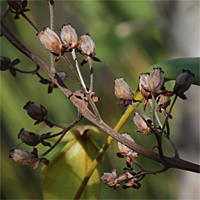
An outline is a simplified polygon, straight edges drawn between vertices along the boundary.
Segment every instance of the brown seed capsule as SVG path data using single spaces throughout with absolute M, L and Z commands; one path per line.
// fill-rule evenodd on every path
M 19 19 L 19 15 L 23 13 L 23 12 L 30 11 L 29 9 L 26 9 L 28 1 L 27 3 L 27 0 L 21 1 L 23 0 L 6 0 L 10 8 L 11 12 L 16 13 L 15 19 Z M 13 9 L 16 11 L 11 10 Z
M 120 183 L 119 185 L 116 180 L 117 178 L 117 176 L 116 169 L 114 169 L 113 168 L 112 173 L 103 173 L 103 176 L 101 176 L 101 180 L 107 185 L 110 187 L 118 188 L 120 187 Z
M 170 104 L 171 101 L 169 96 L 168 96 L 161 94 L 157 97 L 156 101 L 157 99 L 157 103 L 159 107 L 157 107 L 159 108 L 155 110 L 159 110 L 160 113 L 162 110 L 167 114 L 168 114 L 168 113 L 166 109 Z M 172 118 L 171 114 L 170 117 L 171 118 Z
M 143 97 L 144 97 L 144 101 L 143 110 L 146 111 L 146 107 L 148 104 L 148 99 L 151 99 L 152 97 L 149 87 L 149 82 L 150 74 L 148 73 L 144 73 L 140 74 L 140 77 L 139 88 Z
M 11 149 L 9 154 L 9 158 L 13 158 L 14 160 L 20 164 L 25 165 L 30 165 L 34 163 L 35 163 L 38 158 L 38 156 L 36 154 L 28 152 L 28 151 L 17 149 Z
M 131 100 L 133 99 L 134 91 L 130 89 L 130 87 L 123 79 L 123 77 L 122 77 L 118 79 L 113 80 L 115 81 L 115 93 L 116 97 L 120 99 L 121 100 L 126 99 Z
M 123 143 L 118 142 L 118 147 L 120 151 L 121 152 L 117 153 L 117 156 L 121 158 L 127 157 L 126 162 L 128 167 L 131 167 L 132 163 L 132 161 L 131 157 L 138 157 L 138 153 L 133 151 L 133 150 L 122 144 Z M 133 139 L 130 135 L 130 133 L 126 132 L 121 133 L 122 136 L 135 143 Z
M 123 101 L 117 104 L 121 105 L 120 106 L 124 107 L 132 103 L 133 98 L 135 94 L 135 92 L 130 87 L 123 79 L 123 77 L 122 77 L 118 79 L 113 80 L 115 81 L 115 96 L 121 100 Z
M 132 120 L 132 122 L 133 120 L 135 124 L 139 129 L 135 131 L 137 132 L 141 132 L 143 134 L 147 133 L 149 134 L 153 132 L 151 130 L 146 123 L 142 118 L 136 111 Z M 152 120 L 148 117 L 146 115 L 142 115 L 146 120 L 147 121 L 151 124 L 152 127 L 153 125 Z
M 60 55 L 62 55 L 64 50 L 65 50 L 65 48 L 63 44 L 61 44 L 61 42 L 57 34 L 48 27 L 44 27 L 44 28 L 40 30 L 37 34 L 37 37 L 38 35 L 41 42 L 44 46 L 47 49 L 57 56 Z
M 9 64 L 10 65 L 11 64 L 11 60 L 7 57 L 0 56 L 0 68 L 3 72 L 4 71 L 10 68 Z
M 90 34 L 83 34 L 80 38 L 81 44 L 81 48 L 84 54 L 86 54 L 88 56 L 92 57 L 96 54 L 95 51 L 95 44 L 89 35 Z
M 13 67 L 17 64 L 21 62 L 20 61 L 19 59 L 15 59 L 15 60 L 11 62 L 11 60 L 7 57 L 5 57 L 1 56 L 0 59 L 0 70 L 4 71 L 9 69 L 9 70 L 14 77 L 16 76 L 16 69 Z
M 182 72 L 177 78 L 175 82 L 174 88 L 173 89 L 174 93 L 178 95 L 179 97 L 183 99 L 187 99 L 187 98 L 184 94 L 184 92 L 188 90 L 190 87 L 192 83 L 192 79 L 195 75 L 188 70 L 183 70 Z
M 9 6 L 14 9 L 14 10 L 19 11 L 22 9 L 22 0 L 6 0 Z
M 28 145 L 33 146 L 35 146 L 40 143 L 40 136 L 34 133 L 26 131 L 23 129 L 21 129 L 20 133 L 18 135 L 18 139 L 19 139 L 23 140 L 21 141 Z
M 68 25 L 63 25 L 61 28 L 61 38 L 63 42 L 67 47 L 71 49 L 72 48 L 77 44 L 78 38 L 78 37 L 74 28 L 72 28 L 71 24 L 66 24 Z
M 160 90 L 164 82 L 164 80 L 163 73 L 164 73 L 161 68 L 153 68 L 153 70 L 150 75 L 148 85 L 149 85 L 149 89 L 152 93 L 153 92 L 154 95 Z
M 41 105 L 39 106 L 34 104 L 33 102 L 29 101 L 29 103 L 28 101 L 24 107 L 23 107 L 27 112 L 30 117 L 35 120 L 38 120 L 34 123 L 37 124 L 43 121 L 45 116 L 46 118 L 48 115 L 48 111 Z

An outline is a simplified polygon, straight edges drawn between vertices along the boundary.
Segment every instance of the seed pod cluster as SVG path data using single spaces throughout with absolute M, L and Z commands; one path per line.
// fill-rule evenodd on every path
M 61 42 L 57 34 L 47 26 L 40 30 L 37 34 L 38 35 L 41 42 L 44 46 L 47 49 L 56 56 L 59 56 L 54 61 L 58 61 L 62 55 L 66 52 L 71 51 L 72 49 L 76 50 L 80 47 L 81 47 L 81 51 L 77 50 L 79 52 L 85 56 L 85 58 L 81 64 L 82 65 L 86 63 L 87 63 L 89 58 L 93 59 L 95 61 L 101 62 L 101 60 L 94 55 L 96 55 L 95 50 L 95 44 L 89 35 L 90 34 L 83 34 L 79 39 L 75 30 L 70 23 L 62 25 L 61 30 L 60 28 L 61 33 L 60 37 L 64 44 L 64 46 Z
M 113 169 L 111 173 L 103 173 L 101 179 L 107 186 L 112 187 L 115 189 L 118 189 L 120 187 L 120 183 L 124 182 L 123 189 L 126 189 L 131 187 L 135 189 L 139 189 L 141 185 L 137 179 L 138 178 L 134 178 L 135 175 L 137 175 L 137 172 L 131 168 L 130 169 L 124 168 L 124 173 L 118 177 L 117 174 L 116 169 Z M 127 180 L 128 179 L 130 180 Z

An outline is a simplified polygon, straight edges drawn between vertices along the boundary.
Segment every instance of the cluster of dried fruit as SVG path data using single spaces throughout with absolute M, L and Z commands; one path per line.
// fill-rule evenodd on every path
M 172 92 L 165 89 L 164 85 L 164 81 L 163 72 L 161 68 L 154 68 L 151 73 L 144 73 L 140 74 L 139 88 L 144 99 L 143 111 L 146 111 L 146 107 L 149 101 L 153 110 L 149 111 L 153 113 L 155 117 L 156 111 L 163 112 L 164 119 L 167 121 L 171 117 L 170 113 L 166 109 L 171 103 L 170 97 L 175 95 L 174 101 L 178 97 L 183 99 L 187 99 L 184 93 L 190 88 L 194 74 L 187 70 L 183 70 L 181 74 L 177 78 Z M 126 162 L 128 168 L 121 176 L 117 177 L 116 169 L 111 172 L 113 173 L 104 173 L 101 178 L 104 183 L 110 187 L 114 187 L 116 189 L 120 187 L 120 183 L 124 182 L 123 189 L 130 187 L 132 187 L 137 189 L 141 186 L 139 180 L 145 176 L 143 173 L 147 171 L 136 162 L 135 157 L 138 157 L 138 153 L 119 142 L 118 141 L 118 145 L 120 152 L 116 155 L 121 158 L 127 157 Z M 169 132 L 164 132 L 164 127 L 161 123 L 158 124 L 161 126 L 156 126 L 156 122 L 140 112 L 133 103 L 139 101 L 134 99 L 135 93 L 131 87 L 122 79 L 124 78 L 115 79 L 115 95 L 123 102 L 117 103 L 123 107 L 130 105 L 134 107 L 136 111 L 132 119 L 137 127 L 139 129 L 135 131 L 143 134 L 147 133 L 147 135 L 152 133 L 157 134 L 160 136 L 164 133 L 164 137 L 165 136 L 170 140 L 169 136 Z M 138 173 L 132 169 L 132 161 L 142 169 Z M 130 133 L 125 132 L 120 134 L 134 143 L 133 139 L 130 135 Z M 155 110 L 155 98 L 157 101 L 158 108 Z M 155 174 L 155 171 L 151 172 Z M 159 119 L 156 119 L 160 122 Z
M 60 30 L 61 30 L 61 35 L 60 35 L 64 45 L 62 44 L 60 39 L 56 33 L 47 26 L 40 30 L 37 34 L 37 35 L 40 39 L 41 42 L 44 46 L 47 49 L 53 54 L 58 57 L 54 61 L 58 61 L 62 55 L 66 52 L 72 51 L 74 48 L 74 50 L 79 52 L 85 56 L 85 58 L 82 62 L 81 65 L 82 65 L 88 62 L 89 57 L 96 61 L 101 62 L 101 60 L 94 55 L 96 55 L 95 50 L 95 45 L 89 34 L 83 34 L 79 39 L 75 30 L 71 25 L 69 22 L 69 24 L 63 25 Z M 80 47 L 82 51 L 78 50 L 79 46 Z

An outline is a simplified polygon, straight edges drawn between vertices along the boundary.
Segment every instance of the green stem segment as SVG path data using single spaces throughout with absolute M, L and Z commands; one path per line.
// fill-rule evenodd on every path
M 90 167 L 77 192 L 74 198 L 75 199 L 80 199 L 81 195 L 87 184 L 87 183 L 93 172 L 102 158 L 106 151 L 110 145 L 112 143 L 113 139 L 110 135 L 107 140 L 99 151 L 96 157 L 93 161 Z M 135 109 L 131 106 L 128 107 L 128 108 L 117 124 L 114 129 L 115 131 L 119 132 L 119 131 L 128 119 L 133 112 L 134 110 Z M 138 92 L 136 93 L 136 97 L 135 99 L 139 100 L 143 100 L 143 97 L 140 92 Z M 136 102 L 135 105 L 138 106 L 140 102 Z

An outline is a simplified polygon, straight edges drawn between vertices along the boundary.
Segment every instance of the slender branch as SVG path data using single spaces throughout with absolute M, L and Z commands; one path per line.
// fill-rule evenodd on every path
M 37 157 L 40 158 L 41 158 L 47 155 L 51 150 L 55 148 L 55 145 L 56 147 L 59 142 L 60 142 L 67 132 L 69 130 L 75 126 L 75 125 L 79 123 L 82 118 L 82 114 L 80 113 L 78 113 L 78 117 L 77 118 L 74 122 L 70 124 L 66 127 L 65 127 L 61 133 L 62 133 L 62 134 L 59 139 L 55 142 L 53 146 L 51 147 L 45 152 L 39 156 Z
M 167 134 L 166 132 L 165 136 L 168 140 L 172 146 L 174 151 L 175 157 L 177 157 L 178 159 L 179 155 L 178 151 L 175 145 L 169 136 L 170 134 L 170 129 L 168 121 L 167 121 L 166 125 L 167 129 Z M 164 110 L 162 110 L 162 115 L 163 113 L 164 118 L 166 118 L 166 114 Z M 162 126 L 161 127 L 162 129 Z
M 50 26 L 51 30 L 54 30 L 54 17 L 53 10 L 53 6 L 50 1 L 51 0 L 48 0 L 49 7 L 50 19 Z M 51 71 L 55 73 L 56 72 L 55 68 L 55 64 L 53 55 L 54 54 L 50 53 L 51 68 Z
M 88 57 L 89 64 L 90 70 L 90 87 L 89 91 L 92 92 L 93 90 L 93 69 L 92 58 L 90 57 Z
M 75 61 L 75 65 L 79 76 L 80 80 L 81 83 L 84 88 L 85 91 L 87 91 L 87 88 L 82 77 L 82 74 L 81 74 L 77 59 L 75 51 L 75 48 L 74 50 L 73 48 L 71 53 L 74 61 Z
M 9 11 L 9 5 L 7 5 L 7 7 L 3 14 L 1 15 L 2 19 L 6 19 L 5 18 L 7 15 Z
M 165 127 L 168 121 L 168 117 L 169 118 L 173 107 L 176 101 L 178 96 L 177 97 L 176 93 L 171 106 L 167 116 L 165 119 L 164 125 L 163 126 L 161 130 L 161 133 L 163 133 Z
M 155 130 L 157 127 L 156 119 L 156 115 L 155 102 L 155 98 L 153 94 L 152 95 L 152 102 L 153 116 L 153 122 Z
M 37 72 L 39 69 L 38 65 L 37 68 L 35 70 L 29 71 L 24 71 L 14 67 L 11 67 L 16 70 L 14 71 L 17 71 L 21 73 L 28 73 L 26 74 L 30 73 L 35 74 L 33 73 L 37 74 Z
M 20 14 L 31 24 L 31 27 L 32 25 L 34 29 L 38 32 L 39 32 L 39 30 L 27 16 L 23 13 Z

